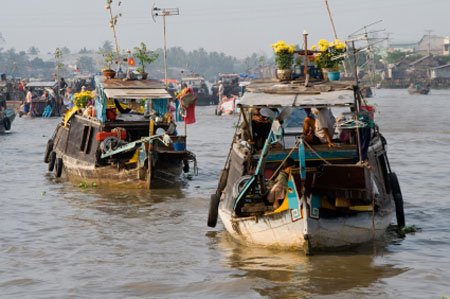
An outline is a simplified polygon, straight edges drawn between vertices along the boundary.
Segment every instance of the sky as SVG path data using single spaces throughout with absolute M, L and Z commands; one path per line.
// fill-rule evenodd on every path
M 202 48 L 208 51 L 218 51 L 241 58 L 254 53 L 270 55 L 271 51 L 270 45 L 282 39 L 290 44 L 302 44 L 302 34 L 305 29 L 309 34 L 309 44 L 314 43 L 323 38 L 332 40 L 333 36 L 325 5 L 323 0 L 128 0 L 122 0 L 122 5 L 117 9 L 117 0 L 113 0 L 113 13 L 123 13 L 117 24 L 118 39 L 121 49 L 133 48 L 143 41 L 152 49 L 163 48 L 162 18 L 157 18 L 156 23 L 152 20 L 150 12 L 153 4 L 159 7 L 171 8 L 176 7 L 181 11 L 179 16 L 166 17 L 167 47 L 180 46 L 187 50 Z M 35 45 L 43 52 L 53 52 L 58 47 L 66 46 L 74 52 L 82 48 L 97 49 L 106 40 L 113 40 L 113 34 L 109 26 L 109 16 L 105 6 L 107 0 L 0 0 L 0 31 L 6 41 L 0 47 L 26 50 Z M 398 42 L 416 42 L 429 30 L 433 30 L 432 34 L 443 35 L 450 35 L 450 0 L 328 0 L 339 39 L 345 39 L 351 33 L 370 23 L 384 20 L 370 29 L 390 33 L 391 41 Z

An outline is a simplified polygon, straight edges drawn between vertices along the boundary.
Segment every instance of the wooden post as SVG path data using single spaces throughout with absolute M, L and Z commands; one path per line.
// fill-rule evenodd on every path
M 307 87 L 309 83 L 309 79 L 308 62 L 308 49 L 307 38 L 308 34 L 306 30 L 305 29 L 303 33 L 304 39 L 304 45 L 305 51 L 304 49 L 305 63 L 304 67 L 305 81 L 304 86 Z

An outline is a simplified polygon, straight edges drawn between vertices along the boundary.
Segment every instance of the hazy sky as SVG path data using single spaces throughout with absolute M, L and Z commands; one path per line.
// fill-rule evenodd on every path
M 310 41 L 314 43 L 323 38 L 332 39 L 332 32 L 323 0 L 186 0 L 123 0 L 119 10 L 123 15 L 118 24 L 118 39 L 122 49 L 131 48 L 143 41 L 152 48 L 162 47 L 162 19 L 158 19 L 156 24 L 151 20 L 150 11 L 153 3 L 160 7 L 179 7 L 180 15 L 167 18 L 167 27 L 168 47 L 177 46 L 190 50 L 202 47 L 209 51 L 214 50 L 241 57 L 248 55 L 254 52 L 270 54 L 270 44 L 282 39 L 289 43 L 300 44 L 301 34 L 305 28 L 310 34 Z M 36 45 L 42 52 L 53 51 L 57 47 L 66 46 L 76 51 L 83 47 L 97 49 L 105 39 L 112 40 L 112 31 L 108 26 L 108 14 L 105 8 L 105 0 L 0 0 L 0 31 L 7 42 L 0 47 L 24 50 Z M 380 20 L 384 21 L 373 29 L 384 29 L 391 34 L 394 41 L 417 41 L 425 34 L 425 30 L 433 30 L 433 34 L 450 35 L 450 0 L 328 0 L 334 19 L 338 35 L 342 40 L 350 33 L 365 25 Z M 113 7 L 117 13 L 117 0 Z

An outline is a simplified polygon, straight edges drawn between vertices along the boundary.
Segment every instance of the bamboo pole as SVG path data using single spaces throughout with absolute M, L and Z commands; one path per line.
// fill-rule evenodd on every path
M 325 5 L 327 10 L 331 25 L 333 33 L 335 40 L 338 40 L 338 38 L 335 27 L 331 12 L 331 11 L 328 4 L 328 0 L 325 0 Z M 348 76 L 348 72 L 346 67 L 345 60 L 343 62 L 344 72 L 346 77 Z

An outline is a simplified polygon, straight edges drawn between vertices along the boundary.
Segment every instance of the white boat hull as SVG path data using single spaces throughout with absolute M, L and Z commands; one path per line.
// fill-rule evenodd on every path
M 258 246 L 284 248 L 303 248 L 305 244 L 305 237 L 309 238 L 311 248 L 317 249 L 321 249 L 352 246 L 368 242 L 373 239 L 372 222 L 372 213 L 362 213 L 352 216 L 333 218 L 325 218 L 315 219 L 307 216 L 293 222 L 290 210 L 267 216 L 240 218 L 233 218 L 229 211 L 224 210 L 221 205 L 219 208 L 219 215 L 227 231 L 231 234 L 233 238 L 244 244 Z M 382 216 L 379 212 L 375 217 L 375 233 L 377 239 L 381 236 L 389 225 L 393 216 L 393 210 L 388 210 Z

